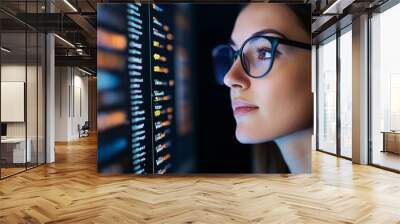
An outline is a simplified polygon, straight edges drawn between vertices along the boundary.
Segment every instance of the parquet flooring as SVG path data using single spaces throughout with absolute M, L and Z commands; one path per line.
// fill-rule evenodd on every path
M 91 137 L 66 144 L 56 144 L 56 163 L 39 167 L 21 174 L 0 181 L 0 223 L 212 223 L 386 223 L 400 223 L 400 175 L 369 166 L 354 165 L 349 161 L 318 152 L 313 152 L 313 173 L 308 175 L 219 175 L 147 177 L 135 177 L 130 175 L 112 176 L 104 176 L 96 174 L 96 139 Z
M 1 174 L 3 178 L 3 176 L 5 177 L 18 173 L 25 170 L 25 168 L 10 168 L 6 167 L 8 168 L 1 168 Z

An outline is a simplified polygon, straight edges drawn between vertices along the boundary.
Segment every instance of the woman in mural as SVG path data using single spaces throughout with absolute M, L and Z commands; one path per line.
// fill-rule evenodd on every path
M 253 3 L 244 7 L 237 18 L 231 36 L 230 44 L 217 46 L 213 51 L 213 55 L 216 67 L 216 72 L 218 80 L 230 88 L 231 103 L 236 125 L 236 137 L 239 142 L 246 144 L 258 144 L 271 141 L 275 142 L 284 161 L 287 166 L 287 170 L 275 170 L 276 172 L 299 173 L 311 172 L 311 141 L 313 121 L 313 96 L 311 90 L 311 13 L 309 5 L 264 4 Z

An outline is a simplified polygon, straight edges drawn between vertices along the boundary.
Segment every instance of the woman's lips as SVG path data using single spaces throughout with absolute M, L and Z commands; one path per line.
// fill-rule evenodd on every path
M 233 111 L 235 116 L 241 116 L 249 113 L 254 111 L 258 109 L 258 106 L 255 105 L 243 100 L 234 100 L 232 101 L 232 105 Z

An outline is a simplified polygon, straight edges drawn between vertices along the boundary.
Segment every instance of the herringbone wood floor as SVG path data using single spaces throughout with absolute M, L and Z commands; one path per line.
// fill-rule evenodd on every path
M 57 160 L 55 164 L 43 166 L 4 180 L 0 181 L 0 223 L 173 223 L 382 223 L 400 223 L 400 175 L 368 166 L 352 165 L 351 162 L 318 152 L 313 153 L 313 175 L 249 175 L 165 177 L 103 176 L 96 174 L 96 139 L 92 137 L 67 144 L 57 144 L 56 156 Z

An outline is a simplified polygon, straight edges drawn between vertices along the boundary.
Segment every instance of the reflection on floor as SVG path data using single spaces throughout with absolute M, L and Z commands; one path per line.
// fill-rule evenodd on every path
M 3 178 L 14 174 L 25 170 L 25 168 L 1 168 L 1 177 Z
M 352 148 L 344 147 L 342 147 L 341 150 L 341 155 L 348 158 L 352 158 Z
M 12 164 L 8 165 L 3 164 L 4 168 L 3 166 L 0 171 L 1 173 L 1 178 L 4 178 L 11 175 L 21 172 L 26 170 L 26 167 L 29 169 L 37 166 L 37 165 L 33 163 L 29 163 L 25 166 L 25 164 L 21 164 L 15 165 Z
M 313 164 L 312 174 L 294 175 L 204 175 L 166 176 L 98 175 L 96 169 L 96 138 L 90 137 L 74 142 L 56 145 L 56 163 L 42 166 L 0 181 L 0 223 L 234 223 L 386 223 L 400 223 L 400 175 L 395 173 L 369 166 L 353 164 L 349 161 L 323 153 L 314 151 L 312 160 Z
M 383 152 L 376 150 L 373 155 L 373 164 L 375 164 L 393 169 L 398 170 L 400 171 L 400 155 L 390 152 Z

